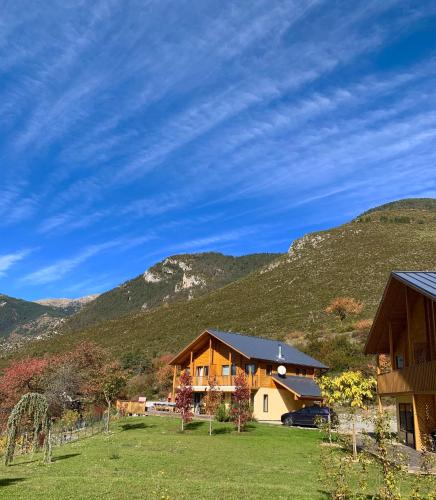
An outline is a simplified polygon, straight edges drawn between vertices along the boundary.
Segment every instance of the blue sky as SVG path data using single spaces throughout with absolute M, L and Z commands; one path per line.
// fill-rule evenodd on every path
M 293 239 L 307 232 L 343 223 L 371 206 L 404 197 L 436 196 L 436 121 L 436 2 L 352 1 L 198 0 L 114 0 L 0 1 L 0 292 L 28 299 L 57 296 L 73 297 L 101 292 L 143 272 L 149 265 L 170 254 L 214 250 L 236 255 L 264 251 L 285 251 Z

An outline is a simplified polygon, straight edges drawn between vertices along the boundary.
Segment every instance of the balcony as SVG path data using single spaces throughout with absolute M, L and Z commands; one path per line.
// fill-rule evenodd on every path
M 401 393 L 417 393 L 436 392 L 436 360 L 413 365 L 402 369 L 400 369 L 378 375 L 377 379 L 378 383 L 378 393 L 381 395 L 391 395 Z
M 214 376 L 218 389 L 226 387 L 234 387 L 235 383 L 235 376 Z M 205 388 L 209 386 L 209 377 L 206 376 L 200 377 L 193 376 L 192 379 L 192 386 L 195 387 L 205 387 Z M 258 378 L 257 374 L 253 375 L 245 375 L 248 386 L 252 389 L 259 388 Z

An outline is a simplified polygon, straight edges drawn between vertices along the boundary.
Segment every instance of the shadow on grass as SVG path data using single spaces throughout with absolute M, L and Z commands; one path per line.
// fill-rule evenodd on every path
M 223 427 L 221 428 L 213 429 L 212 434 L 220 435 L 224 434 L 228 434 L 233 432 L 233 428 L 229 427 Z
M 82 454 L 78 453 L 69 453 L 71 454 L 66 454 L 59 456 L 57 456 L 53 457 L 52 461 L 55 462 L 64 460 L 78 456 Z
M 6 487 L 25 480 L 24 478 L 3 478 L 1 479 L 0 480 L 0 488 L 2 487 Z
M 194 422 L 187 423 L 185 426 L 185 430 L 195 430 L 206 425 L 209 422 L 201 421 L 192 421 Z
M 146 424 L 143 422 L 139 423 L 129 424 L 131 423 L 123 424 L 121 426 L 122 430 L 125 431 L 133 430 L 138 429 L 143 429 L 155 427 L 155 425 L 153 424 Z

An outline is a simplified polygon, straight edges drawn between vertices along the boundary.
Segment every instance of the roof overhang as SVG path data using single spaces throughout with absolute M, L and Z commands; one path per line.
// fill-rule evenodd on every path
M 407 325 L 407 309 L 406 290 L 409 288 L 415 292 L 427 297 L 434 301 L 434 296 L 426 293 L 417 287 L 412 285 L 401 277 L 396 272 L 392 272 L 386 285 L 364 348 L 364 354 L 388 354 L 390 350 L 389 347 L 389 325 L 394 335 Z

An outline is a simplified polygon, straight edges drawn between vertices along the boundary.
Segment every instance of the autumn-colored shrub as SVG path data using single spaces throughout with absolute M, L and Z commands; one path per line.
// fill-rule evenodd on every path
M 373 320 L 369 319 L 362 319 L 364 320 L 357 321 L 354 325 L 354 329 L 360 331 L 366 331 L 370 329 L 373 323 Z
M 337 316 L 342 323 L 348 315 L 357 315 L 361 313 L 363 309 L 363 303 L 356 300 L 356 299 L 349 297 L 339 297 L 334 299 L 326 308 L 325 313 Z

